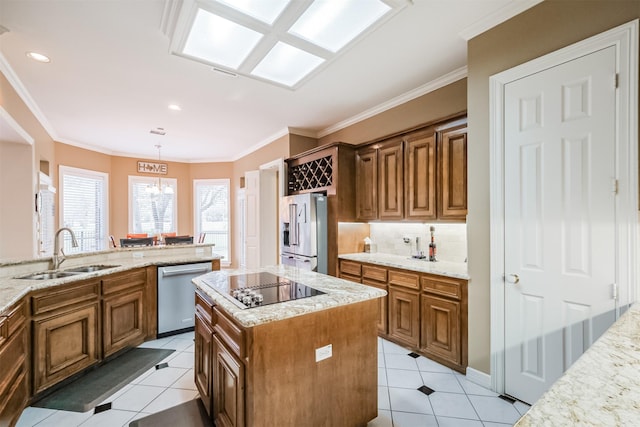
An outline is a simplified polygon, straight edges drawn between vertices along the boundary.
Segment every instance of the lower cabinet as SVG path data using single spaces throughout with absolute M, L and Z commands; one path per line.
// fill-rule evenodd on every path
M 0 314 L 0 426 L 14 426 L 28 400 L 28 388 L 27 379 L 28 375 L 27 358 L 27 336 L 25 306 L 21 301 L 17 306 L 9 308 L 6 312 Z
M 213 395 L 212 391 L 213 377 L 213 363 L 212 361 L 214 352 L 213 347 L 213 331 L 211 326 L 196 309 L 194 338 L 195 344 L 195 356 L 194 367 L 195 383 L 200 395 L 200 398 L 209 414 L 213 414 Z
M 89 280 L 66 286 L 62 286 L 35 293 L 31 298 L 33 334 L 33 392 L 36 394 L 96 363 L 100 360 L 99 348 L 99 292 L 100 280 Z
M 218 336 L 213 334 L 213 352 L 214 356 L 213 377 L 214 418 L 216 427 L 231 427 L 244 426 L 244 411 L 245 407 L 244 402 L 245 391 L 244 382 L 244 365 L 227 348 Z
M 428 295 L 422 295 L 422 337 L 420 349 L 427 353 L 444 358 L 458 364 L 461 364 L 460 337 L 461 333 L 460 316 L 460 303 L 456 301 L 452 301 L 439 297 Z
M 144 292 L 147 281 L 145 268 L 129 272 L 116 274 L 102 280 L 103 310 L 103 356 L 107 357 L 127 347 L 134 347 L 142 343 L 146 336 L 144 324 Z
M 378 330 L 379 335 L 390 340 L 406 346 L 436 361 L 462 373 L 466 371 L 468 354 L 467 345 L 467 280 L 394 268 L 388 268 L 373 264 L 340 259 L 339 277 L 387 290 L 388 296 L 380 299 Z
M 420 300 L 418 291 L 407 290 L 394 287 L 389 287 L 389 336 L 390 336 L 412 347 L 417 347 L 419 342 L 420 334 Z

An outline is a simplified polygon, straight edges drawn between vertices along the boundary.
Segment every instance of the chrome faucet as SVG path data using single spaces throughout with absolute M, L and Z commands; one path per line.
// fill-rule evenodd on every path
M 64 251 L 61 250 L 60 243 L 60 236 L 62 232 L 66 230 L 70 233 L 72 240 L 72 247 L 78 247 L 78 243 L 74 233 L 71 229 L 67 227 L 63 227 L 58 230 L 55 234 L 54 241 L 54 248 L 52 260 L 53 262 L 53 268 L 54 270 L 58 269 L 61 263 L 66 259 L 65 256 Z M 62 252 L 61 257 L 58 253 Z

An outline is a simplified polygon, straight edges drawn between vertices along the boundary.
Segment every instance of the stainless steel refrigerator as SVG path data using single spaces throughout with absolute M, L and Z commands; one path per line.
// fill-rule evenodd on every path
M 281 251 L 281 258 L 282 264 L 295 266 L 304 269 L 327 274 L 327 197 L 321 194 L 308 193 L 299 195 L 281 197 L 280 209 Z

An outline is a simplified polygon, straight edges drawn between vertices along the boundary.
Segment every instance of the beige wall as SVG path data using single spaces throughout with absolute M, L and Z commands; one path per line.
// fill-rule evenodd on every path
M 40 162 L 52 164 L 54 160 L 53 141 L 49 135 L 19 96 L 4 75 L 0 72 L 0 105 L 34 141 L 33 146 L 3 142 L 0 134 L 0 176 L 3 182 L 0 188 L 0 231 L 0 259 L 32 257 L 36 255 L 37 243 L 34 237 L 35 229 L 35 219 L 34 198 L 39 181 Z
M 345 142 L 353 144 L 361 144 L 429 122 L 467 110 L 467 79 L 460 80 L 367 119 L 320 138 L 318 146 L 334 142 Z
M 490 308 L 489 267 L 490 259 L 489 230 L 490 226 L 489 207 L 489 77 L 492 75 L 637 18 L 640 16 L 640 0 L 627 1 L 621 0 L 592 0 L 586 1 L 548 0 L 471 40 L 468 45 L 468 113 L 469 123 L 468 172 L 469 212 L 467 220 L 468 229 L 469 273 L 472 279 L 469 288 L 469 366 L 486 373 L 490 372 Z

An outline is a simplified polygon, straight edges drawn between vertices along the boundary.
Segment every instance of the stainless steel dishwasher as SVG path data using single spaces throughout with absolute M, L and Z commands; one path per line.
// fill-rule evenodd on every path
M 158 266 L 158 337 L 173 335 L 194 329 L 195 323 L 195 287 L 191 281 L 191 279 L 211 271 L 211 262 L 163 266 Z

